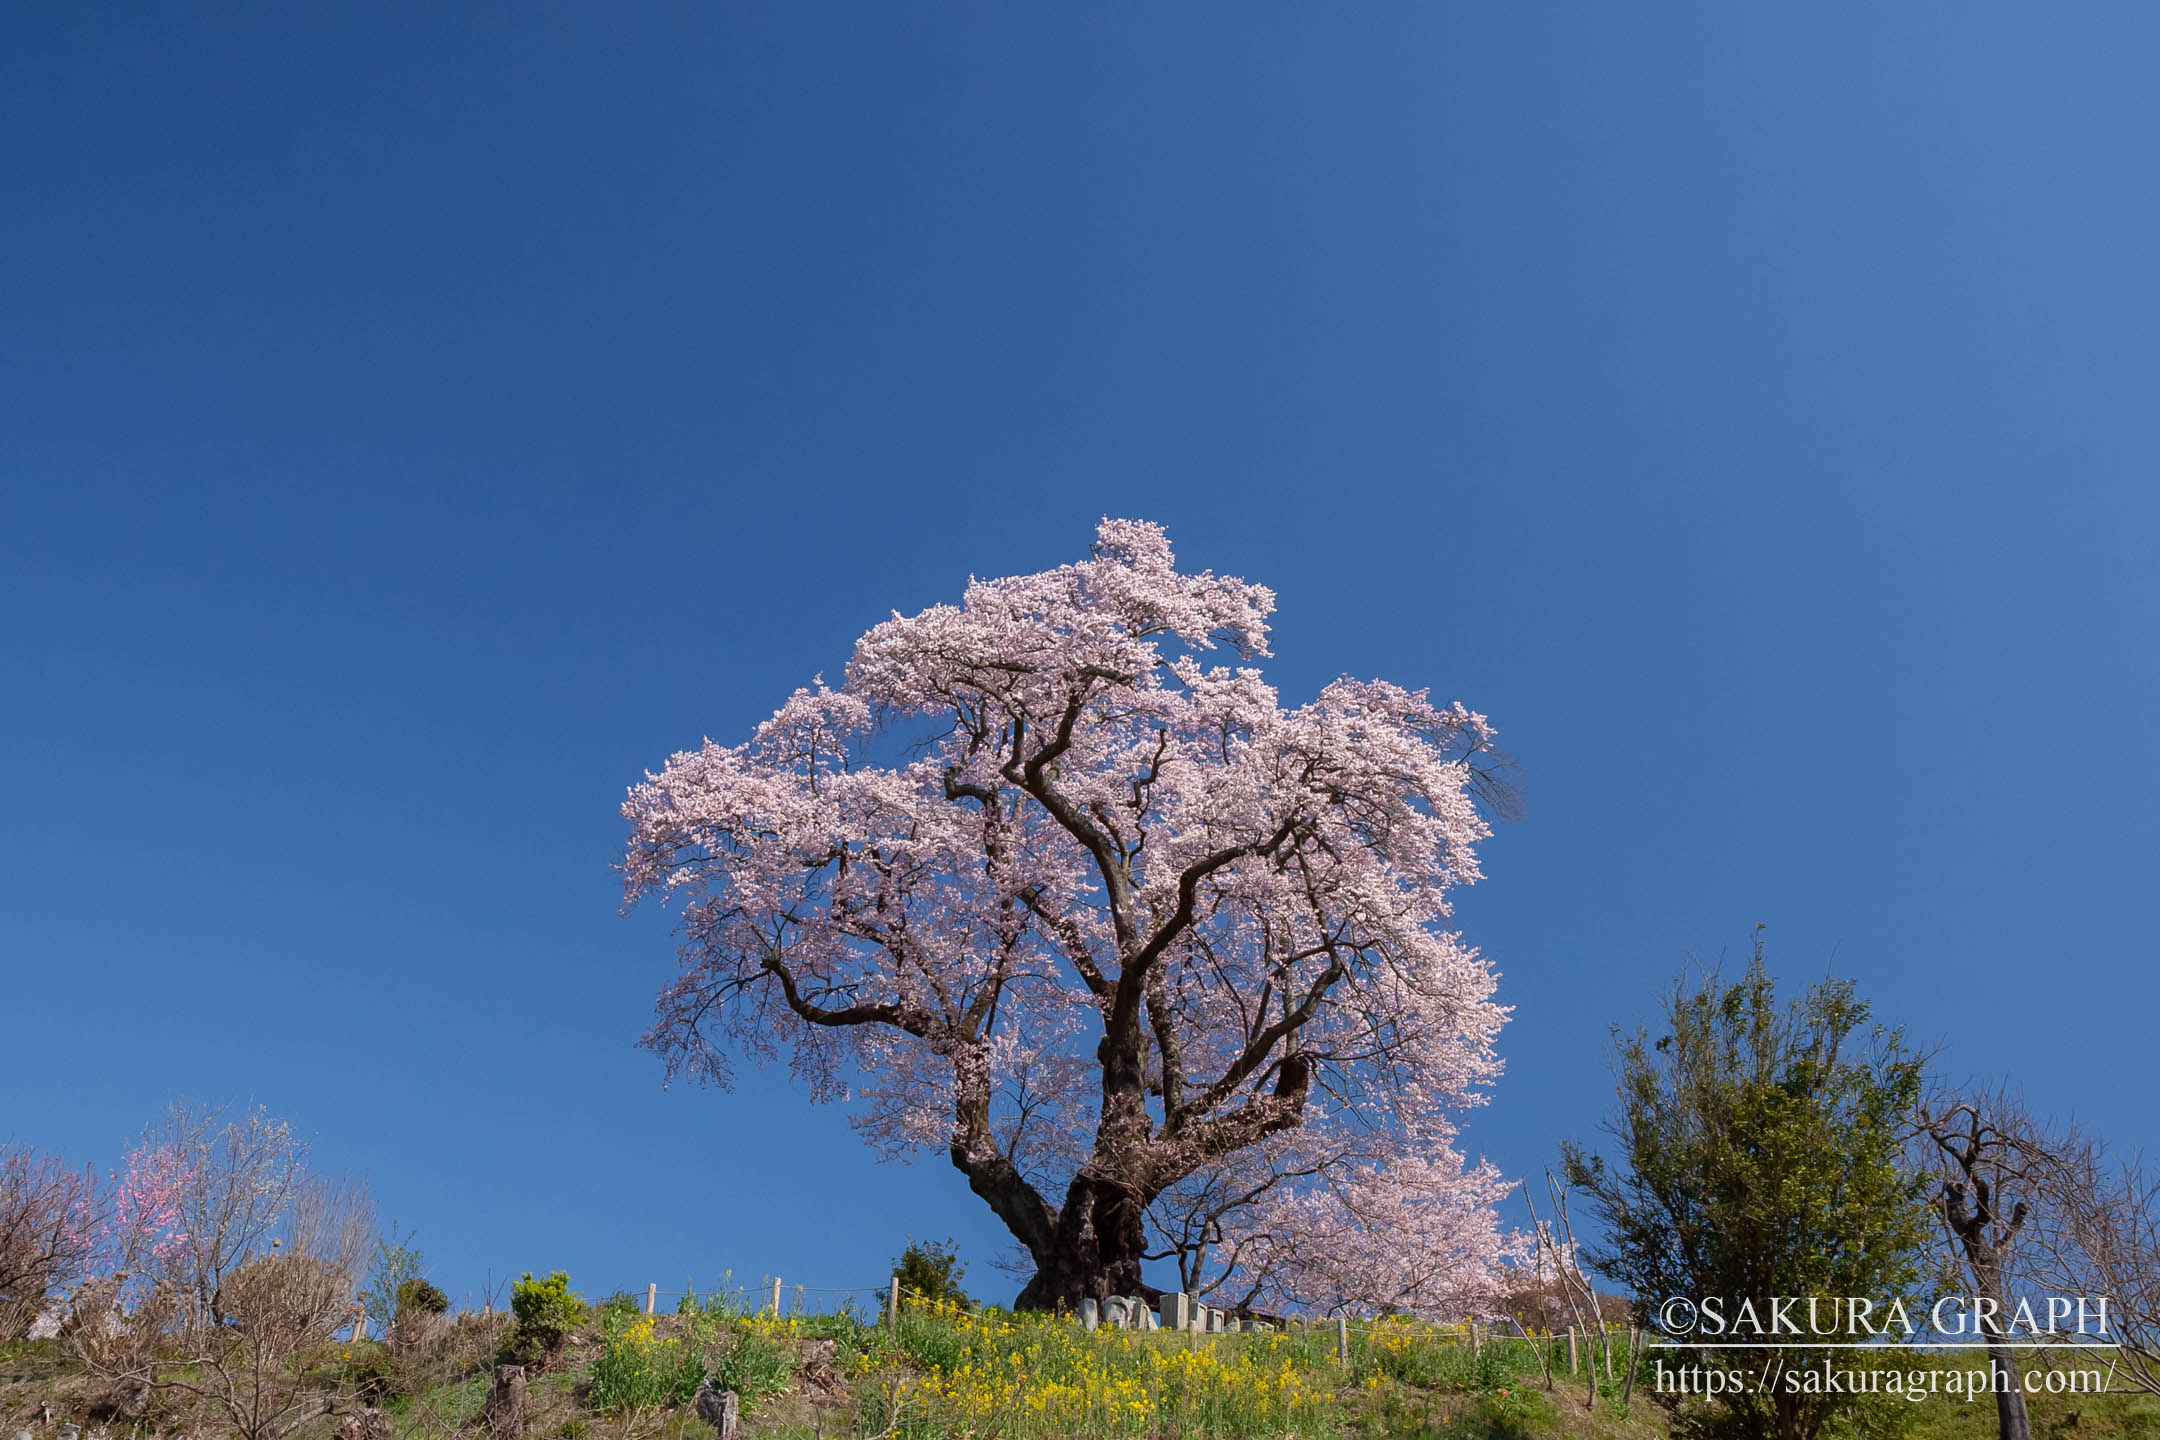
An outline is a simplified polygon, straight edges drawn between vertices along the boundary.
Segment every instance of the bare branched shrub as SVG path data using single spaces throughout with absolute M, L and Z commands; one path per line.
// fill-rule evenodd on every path
M 311 1177 L 296 1186 L 285 1226 L 284 1247 L 288 1253 L 311 1255 L 331 1264 L 356 1287 L 377 1239 L 377 1215 L 365 1184 Z
M 363 1261 L 374 1236 L 374 1214 L 363 1189 L 306 1179 L 294 1188 L 283 1234 L 268 1252 L 257 1250 L 223 1272 L 216 1293 L 216 1318 L 184 1327 L 175 1336 L 177 1365 L 152 1382 L 160 1388 L 190 1393 L 214 1407 L 245 1440 L 278 1440 L 310 1419 L 335 1409 L 341 1396 L 315 1374 L 331 1356 L 339 1328 L 352 1316 Z
M 89 1172 L 69 1169 L 57 1156 L 44 1155 L 25 1146 L 0 1146 L 0 1345 L 21 1338 L 45 1307 L 50 1293 L 80 1281 L 95 1224 L 96 1190 Z
M 255 1109 L 229 1121 L 218 1111 L 175 1105 L 130 1158 L 136 1196 L 115 1206 L 124 1221 L 107 1241 L 108 1268 L 77 1291 L 62 1338 L 84 1368 L 111 1381 L 115 1395 L 155 1397 L 208 1412 L 247 1440 L 277 1440 L 343 1400 L 337 1381 L 323 1378 L 337 1331 L 354 1315 L 358 1281 L 375 1239 L 375 1215 L 365 1188 L 310 1176 L 303 1166 L 305 1148 L 286 1123 Z

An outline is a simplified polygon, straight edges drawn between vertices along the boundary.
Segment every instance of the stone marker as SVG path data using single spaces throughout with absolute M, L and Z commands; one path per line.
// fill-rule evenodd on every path
M 1080 1306 L 1080 1320 L 1087 1331 L 1097 1330 L 1100 1319 L 1100 1314 L 1097 1301 L 1091 1297 L 1082 1299 Z
M 1173 1331 L 1189 1329 L 1192 1323 L 1191 1298 L 1182 1292 L 1165 1292 L 1160 1300 L 1160 1328 Z

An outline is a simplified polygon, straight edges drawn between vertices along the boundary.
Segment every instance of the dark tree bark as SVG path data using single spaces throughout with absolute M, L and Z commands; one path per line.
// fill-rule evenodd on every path
M 2032 1440 L 2017 1354 L 2000 1318 L 2006 1313 L 2005 1261 L 2029 1211 L 2023 1201 L 2016 1202 L 2005 1217 L 1999 1210 L 1998 1184 L 2005 1179 L 2024 1179 L 2027 1173 L 2026 1142 L 2014 1128 L 2003 1128 L 2001 1115 L 1983 1116 L 1980 1104 L 1961 1103 L 1938 1117 L 1926 1117 L 1922 1126 L 1949 1170 L 1939 1200 L 1940 1212 L 1974 1282 L 1974 1294 L 1988 1312 L 1982 1319 L 1998 1413 L 1999 1440 Z
M 1973 1178 L 1973 1203 L 1968 1207 L 1966 1185 L 1947 1184 L 1942 1200 L 1945 1221 L 1958 1239 L 1975 1282 L 1976 1298 L 1993 1302 L 1984 1321 L 1996 1397 L 2000 1440 L 2030 1440 L 2030 1424 L 2023 1393 L 2021 1368 L 2000 1319 L 2006 1307 L 2001 1245 L 1990 1233 L 1996 1220 L 1987 1181 Z M 2024 1222 L 2027 1207 L 2020 1201 L 2000 1228 L 2001 1244 L 2007 1245 Z

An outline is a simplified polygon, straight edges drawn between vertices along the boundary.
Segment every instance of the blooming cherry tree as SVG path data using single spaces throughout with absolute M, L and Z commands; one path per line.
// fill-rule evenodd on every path
M 788 1058 L 817 1099 L 858 1099 L 857 1125 L 887 1150 L 943 1149 L 1035 1264 L 1019 1305 L 1046 1308 L 1112 1293 L 1141 1293 L 1149 1207 L 1178 1185 L 1246 1154 L 1286 1153 L 1303 1172 L 1271 1204 L 1368 1191 L 1403 1164 L 1461 1168 L 1447 1118 L 1498 1072 L 1492 1041 L 1505 1018 L 1488 964 L 1446 927 L 1452 888 L 1474 882 L 1493 785 L 1484 717 L 1382 681 L 1336 680 L 1305 705 L 1285 707 L 1251 662 L 1266 656 L 1272 592 L 1233 578 L 1179 572 L 1160 527 L 1110 519 L 1087 560 L 1038 574 L 971 582 L 962 602 L 879 623 L 858 641 L 841 686 L 800 689 L 744 744 L 684 751 L 629 792 L 626 896 L 679 902 L 682 964 L 644 1040 L 677 1074 L 727 1084 L 731 1054 Z M 1390 1224 L 1384 1202 L 1358 1223 Z
M 1496 1205 L 1513 1186 L 1488 1161 L 1469 1166 L 1436 1127 L 1414 1145 L 1397 1136 L 1344 1135 L 1310 1124 L 1274 1142 L 1257 1145 L 1204 1168 L 1163 1192 L 1150 1206 L 1150 1221 L 1163 1246 L 1151 1256 L 1177 1260 L 1181 1287 L 1241 1312 L 1308 1309 L 1410 1315 L 1449 1320 L 1501 1313 L 1506 1292 L 1521 1280 L 1521 1263 L 1532 1258 L 1529 1237 L 1501 1232 Z

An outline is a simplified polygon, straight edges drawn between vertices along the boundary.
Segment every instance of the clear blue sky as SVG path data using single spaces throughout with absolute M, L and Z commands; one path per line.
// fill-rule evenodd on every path
M 773 1071 L 731 1095 L 675 1089 L 633 1044 L 672 958 L 663 917 L 617 915 L 622 789 L 677 747 L 740 735 L 880 617 L 1079 555 L 1105 512 L 1163 521 L 1184 558 L 1279 590 L 1276 679 L 1297 700 L 1342 671 L 1429 686 L 1491 715 L 1521 766 L 1530 815 L 1495 838 L 1460 923 L 1504 973 L 1509 1074 L 1466 1138 L 1512 1172 L 1534 1171 L 1607 1108 L 1606 1024 L 1639 1016 L 1688 954 L 1741 953 L 1756 922 L 1795 981 L 1836 965 L 1959 1074 L 2008 1075 L 2127 1146 L 2160 1142 L 2151 1098 L 2160 498 L 2160 15 L 2147 5 L 2018 6 L 8 6 L 0 40 L 0 1133 L 108 1163 L 168 1094 L 263 1102 L 315 1134 L 326 1163 L 366 1174 L 457 1296 L 506 1271 L 566 1267 L 586 1293 L 718 1274 L 869 1285 L 906 1236 L 957 1236 L 987 1294 L 999 1229 L 942 1162 L 884 1167 Z

